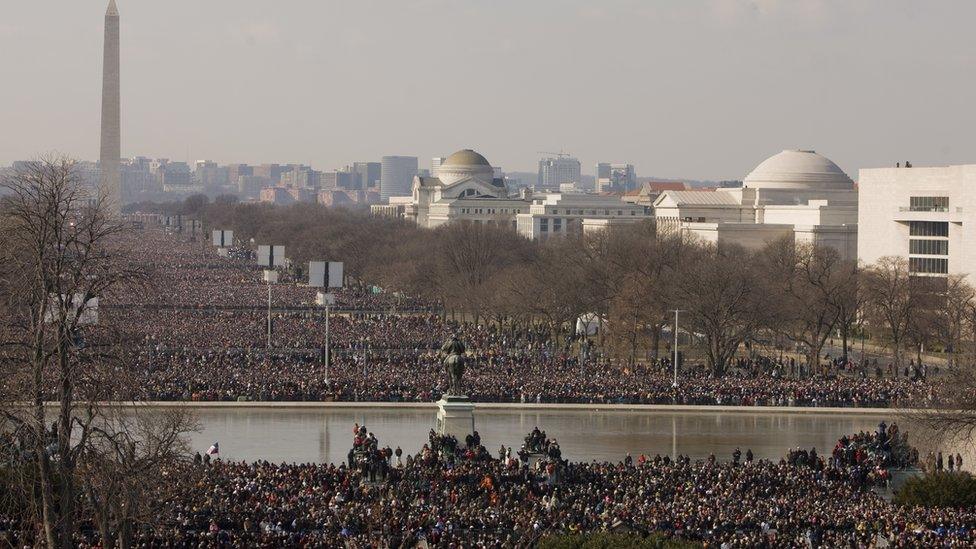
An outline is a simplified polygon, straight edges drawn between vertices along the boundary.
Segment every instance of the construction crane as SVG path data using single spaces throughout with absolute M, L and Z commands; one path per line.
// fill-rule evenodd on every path
M 559 152 L 537 151 L 537 154 L 543 154 L 557 157 L 558 158 L 569 157 L 573 156 L 571 154 L 562 152 L 562 151 Z

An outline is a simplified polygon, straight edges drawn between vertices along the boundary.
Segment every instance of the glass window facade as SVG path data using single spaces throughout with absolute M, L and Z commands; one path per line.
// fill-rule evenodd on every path
M 909 232 L 910 236 L 923 236 L 944 237 L 948 237 L 948 222 L 913 221 L 909 223 Z
M 910 211 L 930 211 L 943 212 L 948 211 L 949 201 L 948 197 L 942 197 L 923 196 L 919 197 L 910 197 Z
M 935 240 L 913 239 L 910 242 L 909 254 L 936 255 L 948 255 L 948 246 L 949 242 L 945 240 Z
M 948 259 L 911 257 L 909 260 L 909 271 L 912 273 L 935 274 L 948 274 Z

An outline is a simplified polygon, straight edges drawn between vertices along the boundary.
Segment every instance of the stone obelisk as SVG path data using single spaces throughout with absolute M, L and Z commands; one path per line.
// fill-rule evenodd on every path
M 104 31 L 103 83 L 102 92 L 100 158 L 100 177 L 99 192 L 106 201 L 110 211 L 117 213 L 121 210 L 121 185 L 120 162 L 121 155 L 120 74 L 120 35 L 119 14 L 115 0 L 110 0 L 105 14 Z

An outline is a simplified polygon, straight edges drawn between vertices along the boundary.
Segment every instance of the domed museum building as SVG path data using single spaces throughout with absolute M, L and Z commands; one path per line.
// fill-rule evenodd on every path
M 743 179 L 743 187 L 690 191 L 664 191 L 653 204 L 659 232 L 678 231 L 683 235 L 718 244 L 733 243 L 754 249 L 785 236 L 791 236 L 795 241 L 833 247 L 846 259 L 857 259 L 857 191 L 851 178 L 831 160 L 811 150 L 786 150 L 763 161 Z
M 410 196 L 405 203 L 405 217 L 413 220 L 423 227 L 431 228 L 460 219 L 486 223 L 513 224 L 515 215 L 527 208 L 527 202 L 518 198 L 509 198 L 504 181 L 495 177 L 493 168 L 484 156 L 470 149 L 463 149 L 452 154 L 443 161 L 432 176 L 416 176 L 413 181 Z
M 510 227 L 526 238 L 544 239 L 601 230 L 610 226 L 637 223 L 651 218 L 650 210 L 647 206 L 624 202 L 617 196 L 606 196 L 574 192 L 533 194 L 531 190 L 522 189 L 510 195 L 503 179 L 496 177 L 494 169 L 485 157 L 471 149 L 463 149 L 447 157 L 430 176 L 417 176 L 413 178 L 410 196 L 392 196 L 387 203 L 370 207 L 373 214 L 402 217 L 413 221 L 422 227 L 432 228 L 459 221 Z

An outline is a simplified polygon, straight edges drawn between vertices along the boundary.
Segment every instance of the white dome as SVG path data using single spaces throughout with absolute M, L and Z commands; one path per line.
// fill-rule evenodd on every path
M 462 180 L 470 178 L 479 179 L 491 185 L 494 174 L 492 167 L 484 157 L 478 153 L 469 149 L 465 149 L 456 152 L 450 156 L 438 167 L 436 175 L 445 186 L 450 185 Z
M 842 169 L 829 159 L 811 150 L 786 150 L 765 160 L 743 179 L 743 188 L 766 189 L 799 189 L 822 190 L 851 190 L 854 186 L 853 182 Z

